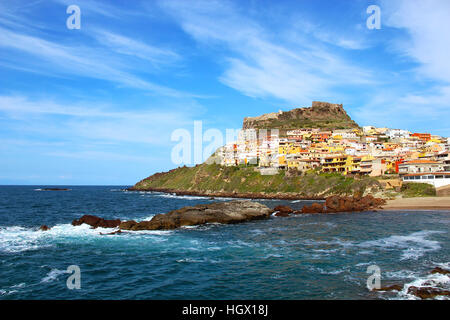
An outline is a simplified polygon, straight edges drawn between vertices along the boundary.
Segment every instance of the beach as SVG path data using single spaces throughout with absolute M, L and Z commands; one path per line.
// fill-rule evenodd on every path
M 450 211 L 450 197 L 419 197 L 415 198 L 401 198 L 393 200 L 388 200 L 385 206 L 383 206 L 383 210 L 441 210 Z

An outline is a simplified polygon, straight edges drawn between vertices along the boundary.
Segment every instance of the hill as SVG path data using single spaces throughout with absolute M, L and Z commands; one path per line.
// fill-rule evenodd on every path
M 323 102 L 313 101 L 311 107 L 307 108 L 298 108 L 283 112 L 265 114 L 257 117 L 248 117 L 244 118 L 243 129 L 279 129 L 284 130 L 306 128 L 344 129 L 355 128 L 359 127 L 357 123 L 351 119 L 344 109 L 342 104 L 334 104 Z
M 263 175 L 253 167 L 225 167 L 215 164 L 202 164 L 194 167 L 182 167 L 161 173 L 157 173 L 137 183 L 131 190 L 140 190 L 170 192 L 181 194 L 250 198 L 311 199 L 322 198 L 329 195 L 345 195 L 362 194 L 370 192 L 376 192 L 381 188 L 379 183 L 375 178 L 363 177 L 358 179 L 338 174 L 327 174 L 309 173 L 301 175 L 281 170 L 277 175 Z

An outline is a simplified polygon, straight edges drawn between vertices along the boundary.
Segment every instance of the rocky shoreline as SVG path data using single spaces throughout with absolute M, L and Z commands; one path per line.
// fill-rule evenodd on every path
M 309 206 L 305 206 L 300 210 L 294 210 L 290 207 L 285 205 L 281 205 L 272 209 L 263 204 L 249 200 L 237 200 L 222 202 L 218 202 L 185 207 L 165 213 L 155 215 L 151 220 L 138 222 L 132 220 L 126 221 L 122 221 L 118 219 L 110 220 L 91 215 L 85 215 L 80 218 L 72 221 L 72 226 L 78 226 L 82 224 L 87 224 L 94 228 L 119 228 L 119 230 L 129 230 L 133 231 L 146 230 L 169 230 L 187 226 L 203 225 L 209 223 L 231 224 L 263 219 L 267 219 L 273 214 L 278 217 L 287 217 L 291 215 L 302 214 L 324 214 L 344 212 L 359 212 L 379 209 L 386 201 L 369 195 L 364 197 L 344 197 L 334 196 L 328 197 L 324 203 L 316 202 Z M 41 226 L 41 230 L 46 231 L 50 229 L 46 226 Z
M 325 197 L 321 196 L 311 196 L 305 197 L 297 194 L 277 193 L 276 194 L 270 193 L 248 193 L 226 192 L 210 192 L 190 191 L 173 189 L 157 188 L 139 188 L 131 187 L 124 190 L 130 191 L 143 192 L 160 192 L 169 194 L 173 194 L 179 196 L 197 196 L 213 198 L 229 198 L 248 199 L 281 200 L 287 200 L 291 201 L 296 200 L 325 200 Z
M 372 289 L 373 292 L 388 292 L 395 291 L 399 292 L 405 290 L 407 294 L 413 295 L 423 300 L 426 299 L 433 299 L 437 297 L 446 297 L 450 296 L 450 291 L 443 288 L 435 287 L 433 281 L 429 281 L 423 286 L 410 286 L 405 288 L 405 285 L 401 284 L 395 284 L 384 286 L 380 288 L 376 289 L 376 288 Z M 429 274 L 439 274 L 446 275 L 450 274 L 450 270 L 447 270 L 440 267 L 436 267 L 430 271 Z

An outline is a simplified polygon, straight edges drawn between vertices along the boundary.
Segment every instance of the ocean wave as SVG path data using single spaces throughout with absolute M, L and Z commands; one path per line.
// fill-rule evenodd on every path
M 450 290 L 450 279 L 449 275 L 437 274 L 431 274 L 424 276 L 416 276 L 413 281 L 405 284 L 403 288 L 398 294 L 398 298 L 403 299 L 415 300 L 419 300 L 420 298 L 408 293 L 410 287 L 415 287 L 420 288 L 425 287 L 429 287 L 442 290 Z M 445 296 L 436 296 L 435 299 L 438 300 L 449 300 L 450 298 Z
M 74 237 L 101 236 L 100 233 L 108 233 L 114 231 L 115 229 L 100 228 L 94 229 L 85 224 L 75 227 L 70 224 L 63 224 L 61 225 L 57 225 L 46 231 L 41 231 L 36 228 L 27 228 L 18 226 L 4 227 L 0 227 L 0 252 L 11 253 L 16 253 L 26 251 L 39 249 L 54 246 L 51 240 Z
M 213 259 L 205 258 L 198 259 L 190 258 L 185 258 L 183 259 L 179 259 L 175 261 L 178 263 L 215 263 L 213 264 L 219 263 L 222 261 Z
M 104 238 L 107 234 L 115 232 L 119 228 L 98 228 L 94 229 L 85 223 L 79 226 L 73 226 L 70 224 L 59 224 L 46 231 L 40 231 L 37 227 L 31 228 L 27 228 L 18 226 L 4 227 L 0 227 L 0 252 L 11 253 L 15 253 L 45 248 L 54 246 L 59 242 L 87 241 L 98 238 Z M 120 238 L 129 238 L 141 235 L 146 236 L 157 236 L 154 240 L 158 242 L 168 240 L 164 236 L 172 234 L 174 230 L 144 230 L 140 231 L 127 231 L 122 234 Z
M 204 196 L 196 196 L 184 195 L 168 194 L 161 193 L 153 195 L 164 198 L 177 199 L 191 200 L 195 200 L 208 199 L 212 197 Z
M 405 236 L 395 235 L 380 239 L 367 241 L 360 243 L 358 246 L 362 248 L 377 248 L 382 250 L 401 249 L 402 253 L 400 259 L 403 260 L 416 260 L 428 252 L 439 250 L 441 247 L 438 241 L 426 239 L 430 236 L 434 234 L 442 233 L 442 231 L 436 231 L 422 230 L 424 231 L 415 232 Z
M 58 277 L 62 275 L 67 273 L 67 270 L 52 269 L 51 271 L 47 273 L 47 274 L 41 281 L 41 283 L 47 283 L 52 282 L 58 279 Z

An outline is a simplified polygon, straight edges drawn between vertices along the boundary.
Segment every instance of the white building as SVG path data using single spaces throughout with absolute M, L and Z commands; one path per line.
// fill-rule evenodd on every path
M 410 134 L 411 134 L 409 131 L 400 129 L 388 129 L 385 134 L 391 139 L 409 138 Z
M 409 183 L 427 183 L 432 185 L 436 188 L 442 187 L 445 186 L 450 185 L 450 172 L 439 172 L 435 173 L 424 173 L 408 174 L 404 176 L 402 178 L 404 182 Z

